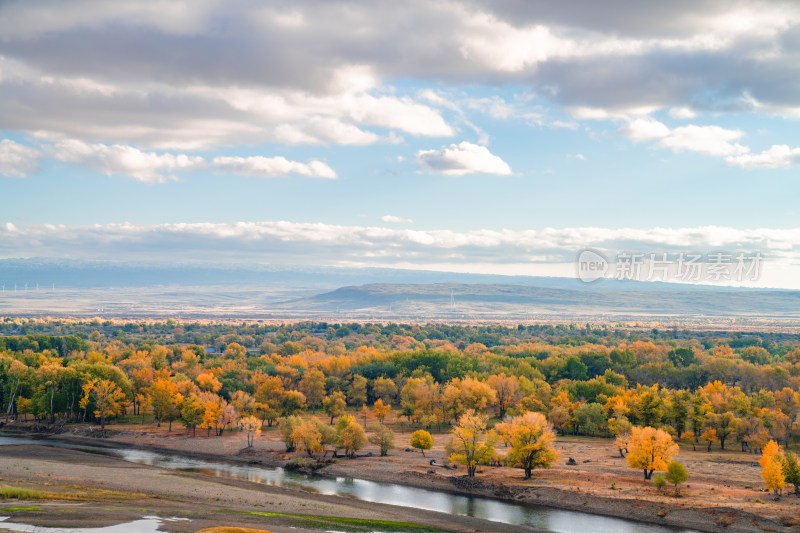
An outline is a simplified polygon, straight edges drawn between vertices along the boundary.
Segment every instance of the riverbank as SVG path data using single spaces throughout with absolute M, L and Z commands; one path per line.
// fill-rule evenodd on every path
M 162 528 L 169 531 L 193 531 L 216 526 L 243 527 L 283 533 L 321 531 L 448 531 L 468 533 L 531 530 L 460 516 L 452 516 L 416 509 L 411 517 L 407 508 L 366 502 L 348 498 L 308 492 L 291 488 L 261 485 L 242 480 L 212 477 L 198 472 L 183 472 L 128 462 L 116 458 L 78 450 L 26 442 L 0 446 L 1 485 L 18 488 L 41 496 L 20 500 L 0 500 L 0 515 L 12 517 L 9 522 L 64 529 L 80 529 L 109 526 L 154 516 L 164 520 Z
M 557 466 L 547 471 L 537 471 L 533 480 L 523 481 L 519 471 L 506 468 L 488 468 L 474 479 L 428 465 L 428 458 L 443 460 L 444 451 L 437 445 L 424 460 L 419 453 L 400 448 L 387 457 L 364 457 L 353 460 L 343 459 L 318 471 L 319 476 L 347 477 L 412 486 L 432 490 L 492 498 L 512 502 L 585 512 L 667 526 L 714 532 L 793 531 L 800 508 L 793 497 L 785 497 L 777 503 L 754 487 L 752 457 L 729 457 L 722 463 L 715 455 L 681 458 L 690 468 L 691 478 L 680 499 L 671 496 L 669 491 L 661 493 L 641 480 L 603 447 L 605 442 L 561 439 L 558 444 L 563 457 L 579 457 L 583 460 L 574 467 Z M 253 449 L 245 448 L 244 435 L 232 432 L 223 437 L 190 437 L 178 431 L 171 432 L 148 426 L 108 430 L 105 438 L 97 438 L 97 432 L 77 425 L 55 438 L 97 445 L 167 451 L 189 456 L 248 462 L 271 466 L 283 466 L 296 455 L 285 453 L 274 429 L 257 438 Z M 713 466 L 720 464 L 728 479 L 720 479 Z M 397 434 L 398 445 L 409 436 Z M 753 512 L 752 506 L 760 507 L 761 512 Z

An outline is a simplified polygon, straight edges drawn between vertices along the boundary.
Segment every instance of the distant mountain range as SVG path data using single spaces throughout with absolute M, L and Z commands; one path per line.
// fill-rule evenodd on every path
M 648 290 L 651 284 L 643 284 L 639 290 L 605 291 L 574 290 L 511 284 L 471 284 L 438 283 L 434 284 L 372 284 L 343 287 L 333 291 L 284 303 L 282 307 L 295 311 L 364 311 L 400 314 L 445 315 L 461 314 L 476 315 L 493 315 L 499 313 L 513 315 L 599 315 L 603 314 L 701 316 L 776 316 L 789 317 L 800 316 L 800 291 L 742 290 L 672 290 Z
M 298 318 L 336 320 L 347 317 L 390 320 L 507 318 L 512 319 L 559 317 L 646 317 L 659 316 L 690 317 L 772 317 L 790 319 L 800 316 L 800 291 L 731 288 L 719 286 L 609 280 L 588 284 L 572 278 L 491 275 L 376 268 L 295 267 L 259 265 L 136 264 L 117 262 L 93 262 L 38 259 L 0 260 L 0 282 L 6 287 L 0 294 L 0 314 L 53 315 L 160 316 Z

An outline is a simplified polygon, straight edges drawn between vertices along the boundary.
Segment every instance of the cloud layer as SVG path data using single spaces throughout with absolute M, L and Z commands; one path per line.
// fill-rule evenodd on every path
M 751 111 L 800 116 L 800 66 L 795 59 L 800 51 L 800 5 L 791 0 L 769 2 L 708 0 L 649 3 L 624 2 L 616 9 L 591 1 L 572 2 L 569 9 L 546 0 L 497 2 L 415 0 L 390 4 L 298 1 L 263 4 L 240 0 L 163 1 L 157 2 L 78 0 L 67 2 L 49 0 L 38 2 L 5 2 L 0 27 L 0 129 L 35 131 L 54 136 L 171 150 L 255 142 L 359 144 L 381 142 L 385 128 L 409 135 L 448 137 L 456 133 L 437 109 L 390 87 L 395 80 L 417 79 L 429 84 L 488 83 L 522 84 L 564 106 L 619 114 L 635 109 L 672 109 L 674 116 L 686 117 L 699 111 L 726 112 Z
M 673 253 L 685 252 L 758 251 L 772 259 L 800 260 L 800 229 L 759 229 L 745 230 L 716 226 L 681 228 L 617 228 L 586 227 L 514 231 L 484 229 L 460 232 L 449 230 L 421 230 L 374 226 L 349 226 L 281 221 L 226 223 L 190 223 L 147 225 L 123 224 L 80 226 L 53 225 L 19 226 L 10 223 L 0 229 L 0 257 L 72 257 L 78 250 L 88 250 L 89 257 L 96 259 L 117 259 L 202 261 L 206 258 L 267 261 L 324 264 L 352 263 L 388 265 L 401 261 L 422 265 L 447 262 L 456 265 L 460 263 L 571 263 L 582 249 L 590 248 L 612 255 L 622 251 Z M 389 224 L 395 222 L 394 217 L 386 217 Z

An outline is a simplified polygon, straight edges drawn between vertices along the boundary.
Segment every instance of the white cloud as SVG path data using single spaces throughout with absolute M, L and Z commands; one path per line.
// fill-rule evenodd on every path
M 743 154 L 730 156 L 725 159 L 728 164 L 745 168 L 773 168 L 788 167 L 795 164 L 800 163 L 800 148 L 791 148 L 786 145 L 773 145 L 772 147 L 757 154 Z
M 493 154 L 485 147 L 464 141 L 458 144 L 452 144 L 439 150 L 422 150 L 416 153 L 416 160 L 420 167 L 432 173 L 455 176 L 461 176 L 469 174 L 480 174 L 511 175 L 512 171 L 508 164 L 499 157 Z
M 638 142 L 666 138 L 670 133 L 670 129 L 662 123 L 649 117 L 637 118 L 630 121 L 626 126 L 619 130 L 619 133 Z
M 662 123 L 649 117 L 631 119 L 627 125 L 620 129 L 619 133 L 637 142 L 650 141 L 657 141 L 661 146 L 669 148 L 676 152 L 685 151 L 692 151 L 720 157 L 747 153 L 750 149 L 734 142 L 743 136 L 743 131 L 725 129 L 718 126 L 706 126 L 690 125 L 671 129 Z
M 678 107 L 673 107 L 669 109 L 669 114 L 672 118 L 681 119 L 691 119 L 696 118 L 697 114 L 694 110 L 689 107 L 683 106 Z
M 15 142 L 9 139 L 3 139 L 0 143 L 0 175 L 17 178 L 23 178 L 32 173 L 36 172 L 39 168 L 38 161 L 41 154 L 38 150 Z
M 288 160 L 281 156 L 268 158 L 260 156 L 252 157 L 215 157 L 212 162 L 215 168 L 219 170 L 236 174 L 268 178 L 293 174 L 311 177 L 334 179 L 338 178 L 336 172 L 328 165 L 320 161 L 312 161 L 306 164 Z
M 129 176 L 135 180 L 147 183 L 162 183 L 174 177 L 174 172 L 182 170 L 193 170 L 204 163 L 203 158 L 181 154 L 176 155 L 168 153 L 162 154 L 157 154 L 153 152 L 144 152 L 132 146 L 118 145 L 88 144 L 78 140 L 69 140 L 57 143 L 52 150 L 54 158 L 60 161 L 92 169 L 103 173 L 108 176 L 119 174 Z
M 743 136 L 743 132 L 736 130 L 730 130 L 715 126 L 704 126 L 691 125 L 673 129 L 668 136 L 661 140 L 661 144 L 677 151 L 692 151 L 699 152 L 714 156 L 725 156 L 747 152 L 748 148 L 732 142 Z
M 388 214 L 381 217 L 381 221 L 389 223 L 413 223 L 413 220 L 409 218 L 403 218 L 393 215 Z

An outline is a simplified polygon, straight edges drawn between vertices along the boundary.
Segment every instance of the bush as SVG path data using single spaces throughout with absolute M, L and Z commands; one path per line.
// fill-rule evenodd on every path
M 390 449 L 394 448 L 394 435 L 393 431 L 384 425 L 380 425 L 374 434 L 369 437 L 369 442 L 379 446 L 381 456 L 387 456 Z
M 659 473 L 654 476 L 653 481 L 654 484 L 659 491 L 661 491 L 666 484 L 666 480 L 663 475 Z

